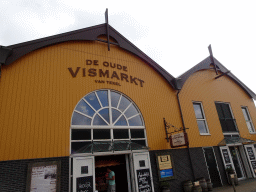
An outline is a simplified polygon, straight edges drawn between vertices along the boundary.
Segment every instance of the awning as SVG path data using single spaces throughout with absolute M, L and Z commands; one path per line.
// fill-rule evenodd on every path
M 241 144 L 255 144 L 256 142 L 256 141 L 240 137 L 228 137 L 230 138 L 225 138 L 217 145 L 220 146 L 232 145 Z
M 134 142 L 135 141 L 122 141 L 104 142 L 100 142 L 96 141 L 98 142 L 94 142 L 87 144 L 81 148 L 76 151 L 72 152 L 73 154 L 82 153 L 87 153 L 104 152 L 108 152 L 123 151 L 142 150 L 149 149 L 149 147 L 144 146 Z

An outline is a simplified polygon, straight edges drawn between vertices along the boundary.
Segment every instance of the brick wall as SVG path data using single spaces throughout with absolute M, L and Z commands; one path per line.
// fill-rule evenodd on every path
M 54 161 L 61 161 L 61 192 L 68 192 L 69 182 L 69 157 L 60 157 L 58 158 L 36 159 L 19 160 L 11 161 L 1 161 L 0 164 L 0 191 L 3 192 L 25 192 L 26 190 L 27 174 L 28 168 L 28 164 L 31 163 L 41 162 Z

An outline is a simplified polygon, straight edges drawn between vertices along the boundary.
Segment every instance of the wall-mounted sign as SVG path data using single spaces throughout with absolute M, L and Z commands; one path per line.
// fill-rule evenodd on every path
M 133 84 L 138 86 L 142 88 L 145 82 L 141 79 L 132 75 L 127 74 L 128 70 L 127 66 L 106 61 L 101 62 L 98 60 L 88 60 L 88 58 L 85 62 L 83 67 L 80 66 L 75 68 L 69 67 L 68 70 L 72 77 L 74 78 L 78 76 L 83 77 L 98 77 L 101 79 L 97 79 L 96 78 L 95 83 L 101 83 L 110 84 L 114 85 L 121 86 L 121 82 L 125 82 Z M 112 69 L 115 71 L 110 71 L 107 69 Z
M 27 183 L 27 192 L 59 192 L 60 190 L 60 162 L 56 161 L 51 161 L 53 162 L 45 162 L 35 163 L 29 164 L 28 168 Z
M 158 168 L 159 180 L 161 181 L 174 179 L 174 173 L 172 163 L 171 155 L 167 152 L 159 152 L 161 153 L 156 153 L 157 166 Z
M 170 143 L 172 148 L 184 146 L 187 146 L 188 144 L 188 140 L 187 133 L 181 132 L 183 133 L 172 134 L 170 137 Z

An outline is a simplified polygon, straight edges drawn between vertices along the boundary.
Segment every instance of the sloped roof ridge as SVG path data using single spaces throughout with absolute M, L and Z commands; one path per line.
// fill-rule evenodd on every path
M 186 71 L 186 72 L 179 76 L 178 75 L 178 79 L 180 79 L 180 84 L 181 88 L 182 88 L 188 78 L 194 73 L 200 70 L 209 69 L 210 67 L 208 66 L 212 63 L 211 62 L 210 56 L 209 56 L 202 61 L 190 69 Z M 250 89 L 241 81 L 232 73 L 230 72 L 226 74 L 228 76 L 233 80 L 252 98 L 256 100 L 256 94 Z M 215 58 L 214 59 L 215 63 L 220 70 L 224 73 L 228 71 L 228 69 Z
M 55 35 L 34 40 L 8 46 L 6 47 L 12 49 L 12 53 L 6 60 L 5 65 L 8 65 L 12 63 L 16 60 L 25 55 L 33 51 L 38 49 L 67 41 L 86 40 L 92 41 L 97 40 L 98 35 L 106 34 L 106 23 L 86 28 L 76 30 Z M 120 47 L 134 54 L 140 58 L 147 63 L 155 70 L 167 80 L 170 85 L 174 87 L 172 81 L 174 77 L 138 48 L 122 35 L 112 27 L 109 24 L 109 35 L 115 39 Z

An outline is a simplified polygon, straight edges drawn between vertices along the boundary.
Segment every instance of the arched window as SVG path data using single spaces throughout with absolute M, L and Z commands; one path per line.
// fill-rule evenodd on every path
M 139 148 L 139 146 L 147 146 L 146 141 L 146 135 L 144 123 L 141 113 L 133 101 L 123 94 L 112 90 L 97 90 L 88 94 L 79 101 L 73 113 L 71 123 L 71 153 L 78 153 L 101 152 L 121 150 L 134 150 L 134 148 Z

